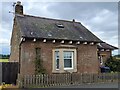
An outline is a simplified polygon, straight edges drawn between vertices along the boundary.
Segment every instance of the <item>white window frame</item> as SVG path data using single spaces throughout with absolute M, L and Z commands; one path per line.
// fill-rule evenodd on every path
M 59 59 L 59 63 L 60 61 L 60 52 L 59 51 L 55 51 L 55 60 L 56 64 L 55 62 L 56 70 L 59 70 L 60 66 L 60 63 L 59 64 L 59 68 L 57 68 L 57 59 Z M 56 57 L 56 52 L 58 52 L 58 54 L 59 58 Z
M 71 68 L 69 67 L 69 68 L 66 68 L 65 65 L 64 65 L 64 70 L 69 70 L 69 69 L 73 69 L 74 51 L 63 51 L 63 63 L 65 58 L 64 58 L 64 52 L 72 52 L 72 58 L 71 59 L 72 60 L 72 67 Z M 65 63 L 64 64 L 65 64 Z

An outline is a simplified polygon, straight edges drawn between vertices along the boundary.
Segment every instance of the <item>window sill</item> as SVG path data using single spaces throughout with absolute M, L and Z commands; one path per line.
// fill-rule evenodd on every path
M 70 69 L 59 70 L 61 69 L 53 71 L 51 72 L 53 73 L 70 73 L 77 72 L 77 69 L 76 69 L 68 68 Z
M 73 70 L 73 68 L 64 68 L 64 70 Z

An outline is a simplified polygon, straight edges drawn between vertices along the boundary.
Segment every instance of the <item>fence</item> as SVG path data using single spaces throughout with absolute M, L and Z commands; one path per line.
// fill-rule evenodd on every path
M 16 81 L 18 73 L 18 63 L 16 62 L 0 62 L 0 68 L 1 66 L 0 75 L 0 83 L 4 82 L 8 84 L 16 84 Z
M 75 85 L 87 83 L 93 83 L 108 82 L 113 82 L 118 81 L 118 73 L 109 74 L 111 73 L 103 74 L 82 74 L 75 73 L 71 74 L 54 74 L 48 75 L 44 74 L 38 75 L 31 75 L 19 76 L 18 83 L 19 86 L 22 87 L 28 88 L 31 87 L 45 87 L 54 86 L 69 85 L 73 84 Z

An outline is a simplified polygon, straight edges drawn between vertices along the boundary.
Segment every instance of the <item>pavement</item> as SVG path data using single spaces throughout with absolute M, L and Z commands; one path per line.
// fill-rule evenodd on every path
M 75 85 L 64 86 L 56 87 L 51 87 L 54 88 L 118 88 L 119 83 L 118 85 L 117 81 L 116 83 L 99 83 L 93 84 L 89 84 Z M 120 86 L 119 86 L 119 87 L 120 87 Z

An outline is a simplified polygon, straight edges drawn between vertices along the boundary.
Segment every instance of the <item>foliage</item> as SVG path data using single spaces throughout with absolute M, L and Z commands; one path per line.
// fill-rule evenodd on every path
M 120 60 L 120 54 L 116 55 L 114 57 L 118 60 Z
M 40 53 L 40 48 L 36 48 L 36 58 L 34 62 L 35 64 L 35 74 L 45 74 L 46 70 L 44 69 L 43 64 Z
M 36 57 L 35 64 L 35 74 L 45 74 L 45 69 L 43 67 L 41 59 L 37 58 Z
M 9 59 L 9 56 L 11 55 L 6 55 L 0 54 L 0 59 Z
M 120 58 L 120 54 L 116 55 L 113 57 Z
M 3 82 L 0 86 L 0 90 L 9 90 L 9 88 L 17 88 L 17 87 L 11 84 L 6 84 Z
M 106 66 L 110 67 L 111 71 L 116 72 L 120 72 L 120 60 L 118 60 L 114 57 L 111 56 L 106 62 L 105 65 Z

